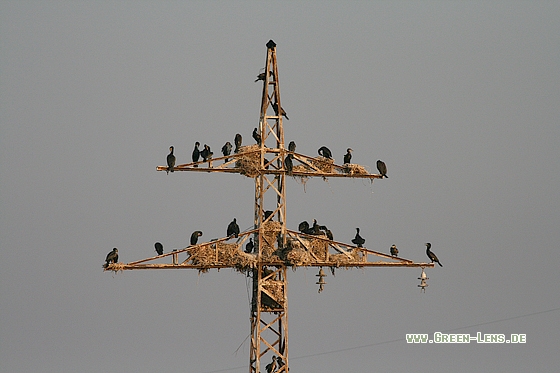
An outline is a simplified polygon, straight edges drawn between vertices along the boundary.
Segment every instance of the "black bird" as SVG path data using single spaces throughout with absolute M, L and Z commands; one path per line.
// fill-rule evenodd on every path
M 393 244 L 390 249 L 390 251 L 391 255 L 396 257 L 398 255 L 399 251 L 396 246 L 397 245 Z
M 437 262 L 442 268 L 442 265 L 436 255 L 430 250 L 431 246 L 431 243 L 427 243 L 425 244 L 427 248 L 426 251 L 427 256 L 428 256 L 432 263 L 435 262 Z
M 379 172 L 382 176 L 383 179 L 383 177 L 388 178 L 387 173 L 387 169 L 386 165 L 383 161 L 379 160 L 377 162 L 377 168 Z
M 192 161 L 194 162 L 198 162 L 200 158 L 200 151 L 198 147 L 200 146 L 200 144 L 197 140 L 197 142 L 195 142 L 195 146 L 193 151 L 192 154 Z M 194 167 L 198 167 L 198 165 L 194 165 Z
M 156 251 L 158 255 L 163 255 L 163 246 L 160 242 L 156 242 L 154 245 L 155 247 L 155 251 Z
M 250 238 L 248 243 L 246 244 L 245 249 L 245 253 L 252 253 L 253 249 L 254 249 L 254 245 L 253 240 L 254 239 Z
M 313 219 L 313 224 L 311 228 L 312 232 L 314 233 L 311 233 L 315 235 L 319 235 L 321 234 L 320 230 L 320 226 L 318 224 L 316 219 Z
M 242 135 L 238 133 L 237 135 L 236 133 L 234 140 L 235 148 L 234 152 L 237 153 L 238 153 L 240 146 L 241 148 L 242 142 Z
M 360 228 L 356 228 L 357 233 L 356 234 L 354 239 L 352 239 L 352 243 L 356 244 L 359 247 L 363 247 L 364 242 L 365 244 L 365 239 L 360 236 L 359 231 L 360 233 Z
M 204 148 L 200 153 L 200 154 L 202 157 L 204 162 L 208 161 L 207 160 L 212 158 L 213 154 L 211 151 L 210 147 L 206 144 L 205 143 Z
M 288 146 L 288 150 L 291 152 L 295 152 L 296 148 L 296 143 L 294 141 L 290 141 L 289 145 Z
M 227 157 L 228 156 L 231 154 L 232 149 L 232 145 L 228 140 L 223 147 L 222 146 L 222 150 L 221 148 L 223 155 Z M 225 162 L 228 162 L 229 160 L 229 158 L 227 158 L 226 157 Z
M 271 210 L 266 210 L 264 213 L 264 220 L 268 219 L 273 213 L 273 211 Z
M 261 136 L 258 132 L 257 128 L 254 128 L 252 135 L 252 136 L 260 147 L 261 144 Z
M 318 228 L 324 231 L 326 235 L 329 240 L 333 240 L 334 238 L 332 233 L 326 226 L 322 225 Z
M 266 72 L 262 72 L 264 73 L 259 73 L 256 80 L 254 81 L 256 82 L 260 80 L 263 80 L 264 81 L 266 77 Z
M 267 42 L 267 45 L 266 43 L 267 48 L 271 49 L 275 47 L 276 47 L 276 43 L 271 39 Z
M 196 245 L 199 237 L 203 235 L 203 232 L 197 230 L 192 233 L 190 239 L 190 244 L 192 245 Z
M 272 106 L 274 111 L 277 117 L 279 115 L 278 112 L 278 105 L 277 103 L 273 103 Z M 285 117 L 288 121 L 289 120 L 289 116 L 288 118 L 286 111 L 281 107 L 280 109 L 281 115 Z
M 174 168 L 176 160 L 176 158 L 173 153 L 174 153 L 174 147 L 172 146 L 169 148 L 170 152 L 167 156 L 167 163 L 168 167 L 167 170 L 167 174 L 170 172 L 174 172 Z
M 237 239 L 240 232 L 240 229 L 237 223 L 236 222 L 236 218 L 234 218 L 232 222 L 230 222 L 227 228 L 227 236 L 228 238 L 232 236 L 233 235 Z
M 299 223 L 298 228 L 299 231 L 303 233 L 305 233 L 310 230 L 309 229 L 310 227 L 308 222 L 306 221 L 302 221 L 304 222 Z
M 344 164 L 348 164 L 351 163 L 352 154 L 350 153 L 353 151 L 350 147 L 349 149 L 348 147 L 347 152 L 344 156 Z
M 292 154 L 288 154 L 285 159 L 284 162 L 284 166 L 289 176 L 290 174 L 291 176 L 293 169 L 293 164 L 292 159 L 293 155 Z
M 106 258 L 106 262 L 103 267 L 106 268 L 107 268 L 110 263 L 117 263 L 118 261 L 118 249 L 116 248 L 115 247 L 112 251 L 107 254 Z
M 318 149 L 318 154 L 328 159 L 332 159 L 332 154 L 330 150 L 325 146 L 322 146 L 322 147 Z
M 276 370 L 277 364 L 276 360 L 276 356 L 273 356 L 272 358 L 272 362 L 266 365 L 265 370 L 266 368 L 267 373 L 274 373 Z

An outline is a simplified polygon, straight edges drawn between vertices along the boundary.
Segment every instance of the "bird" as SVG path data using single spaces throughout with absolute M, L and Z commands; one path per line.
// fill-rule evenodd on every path
M 272 106 L 274 111 L 277 117 L 279 115 L 278 112 L 278 103 L 273 103 Z M 281 115 L 285 117 L 288 121 L 289 120 L 289 116 L 288 118 L 286 111 L 281 107 L 280 109 Z
M 238 133 L 235 136 L 234 140 L 235 148 L 234 152 L 237 153 L 238 153 L 240 146 L 241 148 L 242 142 L 242 135 Z
M 271 210 L 267 210 L 265 211 L 264 212 L 264 220 L 267 220 L 273 213 L 273 211 Z
M 330 150 L 325 146 L 322 146 L 322 147 L 318 149 L 318 154 L 328 159 L 332 159 L 332 154 Z
M 379 172 L 382 175 L 382 179 L 383 177 L 388 178 L 387 173 L 387 169 L 386 165 L 383 161 L 379 160 L 377 160 L 377 168 Z
M 207 160 L 212 158 L 213 153 L 210 148 L 206 143 L 204 146 L 204 148 L 200 153 L 200 154 L 202 157 L 204 162 L 208 161 Z
M 245 249 L 245 253 L 252 253 L 253 249 L 254 249 L 254 245 L 253 240 L 254 239 L 250 238 L 248 243 L 246 244 Z
M 293 164 L 292 159 L 293 155 L 292 154 L 288 154 L 285 159 L 284 162 L 284 166 L 288 175 L 291 175 L 293 170 Z
M 266 369 L 267 373 L 272 373 L 276 371 L 276 365 L 277 367 L 276 360 L 276 356 L 273 356 L 272 358 L 272 362 L 266 365 Z
M 192 154 L 192 161 L 194 162 L 198 162 L 200 158 L 200 151 L 198 147 L 200 146 L 200 144 L 197 140 L 197 142 L 195 142 L 195 146 L 193 151 Z M 198 165 L 194 165 L 194 167 L 198 167 Z
M 192 233 L 190 239 L 190 244 L 192 245 L 196 245 L 199 237 L 203 235 L 203 232 L 197 230 Z
M 277 356 L 276 358 L 278 366 L 279 371 L 281 371 L 281 368 L 285 365 L 280 356 Z M 332 266 L 331 268 L 333 268 Z
M 237 223 L 236 222 L 236 218 L 234 218 L 232 222 L 230 222 L 227 228 L 227 236 L 228 238 L 232 236 L 233 235 L 237 239 L 240 232 L 240 229 Z
M 260 80 L 263 80 L 264 81 L 266 77 L 266 72 L 261 72 L 263 73 L 259 73 L 256 80 L 254 81 L 256 82 Z
M 158 255 L 163 255 L 163 246 L 160 242 L 156 242 L 154 245 L 155 247 L 155 251 L 156 251 Z
M 176 160 L 176 158 L 174 154 L 174 147 L 172 146 L 171 145 L 169 149 L 170 151 L 170 152 L 167 156 L 167 163 L 168 167 L 167 170 L 167 174 L 170 172 L 174 172 L 174 168 Z
M 232 149 L 232 145 L 228 140 L 223 147 L 222 146 L 222 150 L 221 148 L 223 155 L 227 157 L 228 156 L 231 154 Z M 225 162 L 228 162 L 229 160 L 229 158 L 227 158 L 226 157 Z
M 313 219 L 313 224 L 311 228 L 312 232 L 314 233 L 311 233 L 315 235 L 319 235 L 321 234 L 320 230 L 320 226 L 318 224 L 316 219 Z
M 318 227 L 325 232 L 325 234 L 329 240 L 333 240 L 334 238 L 332 233 L 326 226 L 322 225 Z
M 261 136 L 258 132 L 257 128 L 254 128 L 253 133 L 252 131 L 252 136 L 260 147 L 261 144 Z
M 430 250 L 431 248 L 431 243 L 427 243 L 425 244 L 427 248 L 426 251 L 427 256 L 428 256 L 432 263 L 435 262 L 437 262 L 441 268 L 442 267 L 443 267 L 436 255 Z
M 351 163 L 352 154 L 350 153 L 353 151 L 350 147 L 349 149 L 348 147 L 347 152 L 344 156 L 344 164 L 348 164 Z
M 117 248 L 113 248 L 113 250 L 107 254 L 106 258 L 106 262 L 103 267 L 106 268 L 107 268 L 110 263 L 117 263 L 118 261 L 118 250 Z
M 360 236 L 359 231 L 360 233 L 360 228 L 356 228 L 357 233 L 356 234 L 354 239 L 352 239 L 352 243 L 356 244 L 359 247 L 363 247 L 364 242 L 365 244 L 365 239 Z
M 291 152 L 295 152 L 296 148 L 296 143 L 294 141 L 290 141 L 290 143 L 288 145 L 288 150 Z
M 393 244 L 390 249 L 391 256 L 395 256 L 395 257 L 397 256 L 399 252 L 395 244 Z
M 310 227 L 308 222 L 306 221 L 302 221 L 298 226 L 298 230 L 303 233 L 305 233 L 310 230 L 309 229 Z

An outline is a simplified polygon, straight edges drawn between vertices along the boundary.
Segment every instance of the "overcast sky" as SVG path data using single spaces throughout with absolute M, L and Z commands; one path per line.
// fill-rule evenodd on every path
M 388 180 L 312 179 L 305 186 L 290 178 L 287 183 L 287 226 L 295 230 L 299 221 L 317 219 L 331 229 L 336 240 L 350 242 L 359 226 L 368 248 L 386 253 L 394 242 L 405 259 L 427 261 L 424 243 L 431 242 L 444 267 L 427 269 L 429 289 L 422 295 L 417 287 L 420 268 L 377 268 L 329 271 L 324 292 L 317 294 L 316 268 L 288 271 L 290 372 L 470 372 L 555 371 L 560 365 L 557 342 L 560 335 L 559 241 L 560 237 L 560 1 L 365 1 L 361 2 L 137 1 L 1 1 L 0 6 L 0 372 L 248 372 L 250 283 L 244 275 L 229 269 L 199 275 L 196 270 L 102 272 L 105 254 L 117 246 L 123 263 L 153 256 L 153 242 L 162 241 L 165 251 L 187 246 L 191 232 L 202 229 L 204 241 L 224 236 L 227 224 L 236 216 L 242 230 L 252 226 L 254 181 L 241 175 L 156 172 L 173 144 L 178 163 L 188 163 L 195 140 L 210 145 L 215 153 L 238 132 L 251 144 L 251 131 L 258 124 L 262 82 L 253 83 L 266 59 L 266 41 L 276 41 L 282 104 L 291 119 L 284 122 L 286 141 L 295 140 L 300 153 L 316 156 L 318 147 L 328 145 L 339 164 L 347 147 L 354 148 L 354 161 L 374 171 L 377 158 L 388 163 Z M 406 344 L 404 334 L 437 332 L 527 334 L 526 344 Z

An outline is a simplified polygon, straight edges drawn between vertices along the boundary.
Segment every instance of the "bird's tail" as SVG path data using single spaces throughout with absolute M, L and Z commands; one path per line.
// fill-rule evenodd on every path
M 439 266 L 442 267 L 444 266 L 438 261 Z

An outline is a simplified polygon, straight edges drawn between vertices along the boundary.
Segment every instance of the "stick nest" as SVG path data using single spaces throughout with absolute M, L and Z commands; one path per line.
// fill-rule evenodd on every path
M 255 152 L 261 148 L 257 143 L 253 145 L 245 146 L 240 146 L 238 154 L 242 155 L 237 160 L 235 166 L 239 169 L 241 174 L 251 178 L 258 176 L 260 168 L 260 152 Z
M 215 243 L 217 244 L 201 246 L 190 251 L 189 261 L 194 265 L 202 267 L 213 265 L 223 265 L 232 267 L 241 272 L 246 273 L 249 269 L 254 268 L 256 264 L 256 260 L 255 256 L 246 253 L 241 249 L 241 245 L 236 243 L 230 244 L 222 242 Z
M 323 172 L 328 173 L 332 173 L 334 168 L 334 161 L 333 159 L 323 158 L 313 158 L 315 159 L 311 159 L 311 164 Z
M 350 175 L 366 175 L 370 173 L 362 166 L 358 164 L 345 164 L 345 166 L 343 170 L 344 172 Z

